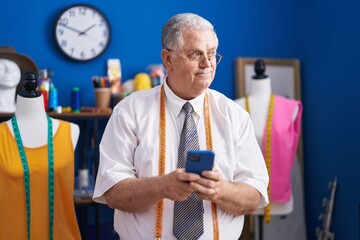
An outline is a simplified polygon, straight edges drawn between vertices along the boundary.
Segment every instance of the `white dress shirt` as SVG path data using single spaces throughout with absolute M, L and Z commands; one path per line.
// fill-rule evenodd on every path
M 106 203 L 104 193 L 120 181 L 127 178 L 144 178 L 158 175 L 159 151 L 159 135 L 160 85 L 149 90 L 139 91 L 133 93 L 124 99 L 115 107 L 104 132 L 100 145 L 100 161 L 93 198 L 95 202 Z M 208 89 L 213 141 L 215 156 L 214 166 L 221 172 L 223 179 L 233 182 L 241 182 L 249 184 L 258 190 L 262 196 L 259 208 L 266 206 L 268 202 L 267 190 L 268 178 L 265 162 L 255 137 L 253 125 L 248 113 L 232 100 L 226 97 L 217 91 Z M 181 99 L 174 94 L 165 82 L 166 110 L 166 149 L 165 174 L 172 172 L 177 168 L 178 149 L 182 127 L 185 115 L 181 110 L 185 100 Z M 114 228 L 122 240 L 131 240 L 154 239 L 155 234 L 156 204 L 150 208 L 140 213 L 131 213 L 115 210 L 114 217 Z M 217 207 L 220 239 L 225 240 L 239 239 L 243 226 L 244 217 L 231 215 Z M 200 149 L 206 149 L 206 137 L 203 106 L 205 93 L 190 101 L 195 111 L 194 115 L 199 137 Z M 175 239 L 172 232 L 173 220 L 173 200 L 164 199 L 162 239 L 167 240 Z M 213 233 L 211 209 L 211 201 L 204 201 L 204 233 L 200 239 L 205 240 L 213 239 Z

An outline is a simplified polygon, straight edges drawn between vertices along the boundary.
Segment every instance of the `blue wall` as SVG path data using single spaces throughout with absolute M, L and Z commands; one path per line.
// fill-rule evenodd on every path
M 360 131 L 360 114 L 359 109 L 356 105 L 360 103 L 358 74 L 360 49 L 360 22 L 358 15 L 360 8 L 360 1 L 317 1 L 308 3 L 307 10 L 303 12 L 301 31 L 304 37 L 298 40 L 303 41 L 299 55 L 303 59 L 302 74 L 302 88 L 304 107 L 304 130 L 306 203 L 308 226 L 310 230 L 318 223 L 315 214 L 319 212 L 319 205 L 326 194 L 327 181 L 332 178 L 338 177 L 338 188 L 333 216 L 333 229 L 336 234 L 336 239 L 360 239 L 359 230 L 360 179 L 359 175 L 360 165 L 359 137 Z
M 94 99 L 90 79 L 92 75 L 106 75 L 106 60 L 110 58 L 120 58 L 123 70 L 123 80 L 133 78 L 136 73 L 146 71 L 147 66 L 154 63 L 161 63 L 160 54 L 161 49 L 160 42 L 161 27 L 168 18 L 179 12 L 193 12 L 198 13 L 208 19 L 215 25 L 220 41 L 219 51 L 224 57 L 218 68 L 217 75 L 212 87 L 222 92 L 230 98 L 235 98 L 234 79 L 234 58 L 240 57 L 298 58 L 301 62 L 302 97 L 304 106 L 303 125 L 305 187 L 307 227 L 309 240 L 315 239 L 314 230 L 319 223 L 317 217 L 322 210 L 321 203 L 323 197 L 327 196 L 327 182 L 338 176 L 338 187 L 333 216 L 332 229 L 336 234 L 336 239 L 359 239 L 359 222 L 360 180 L 358 174 L 360 168 L 359 133 L 360 114 L 356 104 L 360 103 L 360 82 L 358 70 L 359 64 L 360 22 L 358 16 L 360 9 L 360 1 L 356 0 L 304 1 L 257 0 L 251 1 L 238 1 L 234 0 L 222 1 L 213 0 L 203 1 L 167 1 L 163 0 L 145 1 L 103 1 L 87 0 L 85 3 L 97 6 L 108 16 L 113 30 L 110 47 L 99 59 L 86 63 L 72 62 L 63 57 L 55 46 L 53 36 L 53 26 L 55 18 L 62 9 L 77 2 L 67 0 L 61 1 L 48 1 L 43 0 L 23 1 L 7 1 L 3 6 L 0 18 L 0 45 L 12 45 L 20 52 L 32 57 L 40 68 L 52 68 L 55 74 L 53 79 L 59 91 L 61 105 L 69 105 L 71 88 L 78 85 L 81 89 L 83 105 L 94 105 Z

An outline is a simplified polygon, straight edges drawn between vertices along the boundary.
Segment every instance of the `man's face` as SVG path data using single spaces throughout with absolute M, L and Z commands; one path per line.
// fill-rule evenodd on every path
M 216 52 L 217 44 L 213 31 L 201 31 L 194 29 L 188 29 L 183 31 L 183 36 L 184 42 L 182 48 L 174 51 L 178 52 L 173 56 L 169 50 L 168 58 L 170 58 L 166 65 L 168 72 L 168 83 L 173 92 L 181 98 L 188 100 L 198 96 L 210 86 L 214 78 L 216 70 L 216 60 L 215 56 L 209 60 L 209 57 Z

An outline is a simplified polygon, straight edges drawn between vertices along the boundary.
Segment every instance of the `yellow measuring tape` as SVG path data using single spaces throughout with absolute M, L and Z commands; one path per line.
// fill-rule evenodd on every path
M 271 163 L 271 143 L 272 123 L 273 116 L 274 102 L 274 95 L 272 94 L 271 93 L 269 106 L 268 110 L 267 123 L 266 139 L 265 154 L 265 160 L 268 173 L 270 179 Z M 270 223 L 271 219 L 271 208 L 269 203 L 265 208 L 264 213 L 264 222 L 266 223 Z M 250 113 L 250 110 L 248 96 L 245 96 L 245 108 L 248 113 Z M 268 185 L 267 192 L 270 199 L 270 182 Z
M 161 88 L 160 101 L 160 126 L 159 135 L 160 139 L 159 150 L 160 154 L 159 155 L 159 176 L 163 176 L 165 172 L 166 147 L 166 122 L 165 101 L 165 97 L 164 84 Z M 207 92 L 204 101 L 204 112 L 205 118 L 204 116 L 206 135 L 206 146 L 209 151 L 213 149 L 212 135 L 212 131 L 210 117 L 210 111 L 208 97 Z M 163 201 L 160 201 L 157 205 L 156 213 L 155 234 L 155 240 L 161 240 L 162 228 L 163 206 Z M 213 228 L 214 240 L 219 240 L 219 231 L 217 215 L 217 208 L 216 204 L 212 202 L 212 210 Z

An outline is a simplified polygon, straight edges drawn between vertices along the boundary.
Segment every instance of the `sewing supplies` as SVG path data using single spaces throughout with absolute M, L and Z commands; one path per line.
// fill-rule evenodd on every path
M 149 75 L 145 73 L 139 73 L 135 76 L 134 81 L 134 87 L 136 91 L 139 90 L 151 89 L 152 88 L 151 83 L 151 79 Z
M 111 85 L 109 78 L 110 77 L 104 76 L 93 76 L 92 78 L 92 82 L 94 87 L 95 99 L 95 106 L 100 109 L 107 109 L 109 106 L 112 92 L 110 87 Z
M 77 87 L 73 87 L 71 93 L 71 104 L 72 112 L 77 113 L 79 113 L 81 108 L 81 104 L 80 89 Z
M 121 88 L 122 76 L 120 59 L 108 59 L 107 62 L 107 75 L 109 79 L 110 83 L 111 92 L 114 93 L 119 93 L 121 92 Z
M 110 86 L 110 84 L 109 77 L 105 76 L 93 76 L 92 79 L 93 87 L 96 88 L 109 88 Z
M 52 87 L 51 85 L 49 93 L 48 105 L 49 111 L 57 111 L 58 103 L 58 92 L 54 85 L 52 84 L 51 83 Z
M 50 97 L 50 89 L 53 85 L 52 82 L 52 78 L 54 74 L 52 70 L 50 69 L 48 69 L 44 68 L 46 69 L 41 69 L 39 70 L 38 83 L 39 83 L 38 87 L 38 91 L 43 95 L 44 103 L 45 110 L 48 111 L 50 107 L 49 105 Z
M 30 188 L 30 178 L 31 176 L 27 158 L 21 137 L 21 136 L 17 122 L 16 115 L 14 115 L 11 120 L 13 129 L 21 160 L 24 172 L 25 199 L 26 210 L 27 228 L 27 239 L 30 240 L 31 218 L 31 211 Z M 53 239 L 54 225 L 54 179 L 55 175 L 54 170 L 54 150 L 53 141 L 52 122 L 49 116 L 47 116 L 48 128 L 48 171 L 49 169 L 48 178 L 48 195 L 49 207 L 48 205 L 49 213 L 49 239 L 51 240 Z

